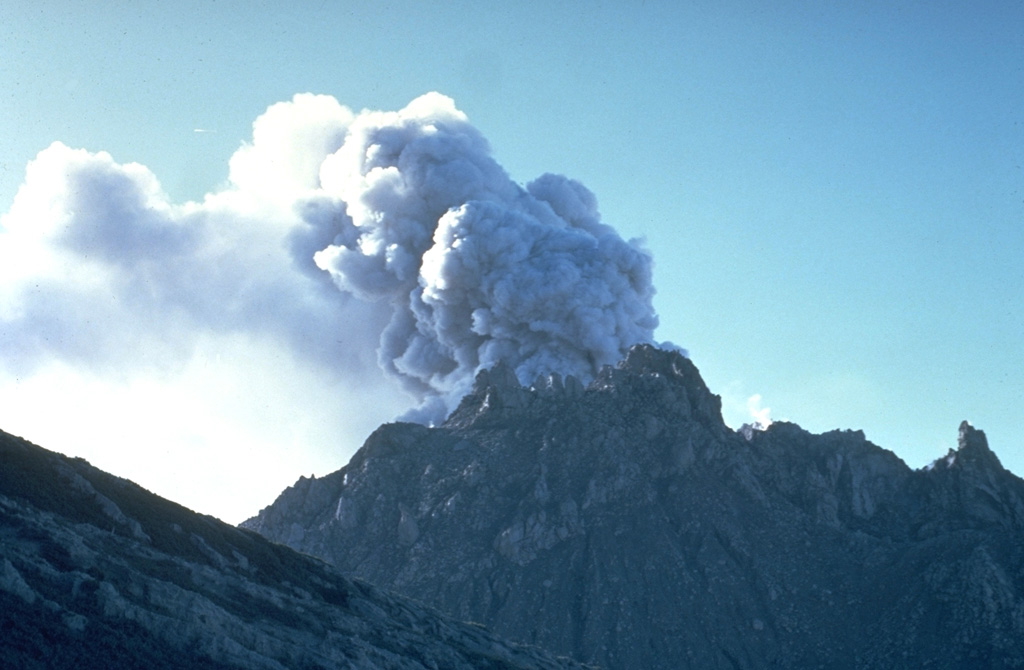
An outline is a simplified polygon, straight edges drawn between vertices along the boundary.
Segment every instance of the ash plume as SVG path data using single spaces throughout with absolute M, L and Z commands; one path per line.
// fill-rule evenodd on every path
M 342 146 L 321 166 L 321 193 L 306 204 L 307 221 L 328 221 L 339 230 L 332 243 L 314 254 L 317 266 L 329 272 L 340 289 L 364 300 L 389 303 L 394 313 L 381 335 L 378 361 L 424 404 L 416 417 L 437 420 L 463 395 L 476 372 L 502 361 L 512 366 L 523 383 L 552 370 L 590 379 L 601 366 L 621 359 L 631 344 L 651 341 L 658 322 L 652 306 L 651 256 L 634 241 L 626 241 L 600 219 L 595 197 L 581 183 L 549 173 L 522 187 L 514 183 L 490 154 L 488 143 L 449 99 L 436 93 L 422 96 L 397 113 L 364 112 L 353 120 Z
M 25 375 L 53 360 L 104 374 L 132 374 L 124 368 L 172 370 L 206 337 L 282 345 L 295 360 L 336 380 L 363 383 L 380 373 L 368 371 L 366 352 L 376 349 L 378 365 L 420 403 L 407 418 L 437 422 L 458 402 L 479 370 L 503 361 L 514 368 L 522 383 L 553 371 L 588 379 L 604 364 L 617 362 L 634 343 L 651 342 L 658 322 L 652 306 L 651 256 L 637 241 L 626 241 L 601 220 L 594 195 L 578 182 L 550 173 L 520 187 L 491 156 L 488 143 L 449 98 L 431 92 L 397 112 L 352 111 L 330 96 L 303 94 L 271 107 L 253 123 L 253 138 L 230 157 L 229 185 L 197 202 L 173 204 L 147 167 L 55 143 L 32 162 L 11 210 L 0 219 L 0 353 L 8 373 Z

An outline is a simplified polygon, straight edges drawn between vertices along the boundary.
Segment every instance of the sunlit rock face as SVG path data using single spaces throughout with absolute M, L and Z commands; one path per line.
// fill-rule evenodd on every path
M 731 431 L 722 423 L 719 398 L 708 390 L 692 362 L 678 354 L 638 345 L 619 366 L 606 368 L 585 389 L 575 378 L 542 377 L 526 388 L 503 366 L 480 374 L 473 390 L 440 428 L 391 423 L 377 430 L 347 466 L 327 477 L 300 480 L 245 526 L 377 584 L 433 605 L 458 618 L 480 621 L 501 634 L 610 669 L 767 668 L 1023 667 L 1024 652 L 1024 482 L 1002 468 L 978 430 L 963 425 L 959 448 L 929 468 L 914 472 L 894 455 L 851 431 L 812 435 L 793 424 L 775 423 L 766 430 Z
M 0 432 L 0 668 L 27 670 L 86 668 L 168 670 L 330 669 L 525 668 L 550 670 L 581 667 L 577 663 L 504 641 L 478 625 L 457 622 L 421 604 L 385 593 L 366 583 L 346 578 L 327 564 L 162 499 L 129 482 L 107 474 L 78 459 L 69 459 Z

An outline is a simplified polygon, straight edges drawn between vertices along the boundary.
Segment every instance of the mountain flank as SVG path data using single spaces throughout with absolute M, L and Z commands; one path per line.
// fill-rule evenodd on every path
M 301 479 L 244 526 L 377 585 L 420 600 L 457 618 L 480 621 L 502 635 L 612 670 L 700 668 L 1024 668 L 1024 482 L 1002 467 L 981 431 L 962 423 L 957 448 L 922 471 L 911 470 L 897 456 L 849 430 L 814 435 L 789 422 L 733 431 L 722 422 L 720 399 L 709 391 L 691 361 L 677 353 L 639 344 L 617 367 L 607 367 L 588 385 L 552 374 L 525 388 L 504 365 L 479 374 L 474 389 L 441 427 L 388 423 L 373 433 L 347 466 L 323 478 Z
M 546 669 L 580 668 L 580 664 L 500 639 L 479 625 L 457 622 L 425 606 L 346 577 L 322 561 L 186 509 L 78 460 L 50 452 L 0 431 L 0 667 L 23 670 L 76 668 L 172 670 L 199 669 L 435 669 L 439 668 Z

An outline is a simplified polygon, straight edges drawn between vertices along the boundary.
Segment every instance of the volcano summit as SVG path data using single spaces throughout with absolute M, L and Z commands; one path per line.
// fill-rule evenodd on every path
M 813 435 L 790 423 L 775 423 L 765 430 L 732 431 L 722 422 L 719 398 L 708 390 L 694 365 L 681 354 L 638 344 L 617 367 L 606 366 L 586 388 L 574 378 L 552 375 L 524 388 L 504 365 L 478 374 L 474 389 L 439 428 L 400 423 L 381 426 L 344 468 L 326 477 L 300 480 L 244 526 L 379 585 L 420 600 L 459 618 L 482 622 L 502 635 L 608 668 L 763 668 L 1024 667 L 1024 481 L 1002 468 L 982 432 L 963 422 L 957 450 L 914 472 L 894 454 L 849 431 Z

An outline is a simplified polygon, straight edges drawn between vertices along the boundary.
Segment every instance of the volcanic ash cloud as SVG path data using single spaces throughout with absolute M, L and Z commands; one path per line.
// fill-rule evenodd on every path
M 626 241 L 600 219 L 594 195 L 576 181 L 548 173 L 521 188 L 492 158 L 487 142 L 449 98 L 431 92 L 397 112 L 351 111 L 330 97 L 305 94 L 272 106 L 253 123 L 253 139 L 231 157 L 229 185 L 197 202 L 170 204 L 154 175 L 141 165 L 116 163 L 109 155 L 53 145 L 34 160 L 12 208 L 0 221 L 0 260 L 5 262 L 0 291 L 0 322 L 7 335 L 0 350 L 23 374 L 42 361 L 55 359 L 93 369 L 139 364 L 173 368 L 205 334 L 252 338 L 286 347 L 295 358 L 342 380 L 366 383 L 365 353 L 376 346 L 379 366 L 414 396 L 419 406 L 409 418 L 439 421 L 469 388 L 477 371 L 505 360 L 525 383 L 553 371 L 589 379 L 604 364 L 617 362 L 632 344 L 652 341 L 657 319 L 652 306 L 651 257 L 636 241 Z
M 380 338 L 379 364 L 423 402 L 421 417 L 435 419 L 451 408 L 467 389 L 477 371 L 503 361 L 512 366 L 523 383 L 553 371 L 590 379 L 601 365 L 618 361 L 632 343 L 651 342 L 657 321 L 652 305 L 651 256 L 634 241 L 627 242 L 600 220 L 595 197 L 579 182 L 547 173 L 523 188 L 515 184 L 491 156 L 487 142 L 447 97 L 429 93 L 398 112 L 365 112 L 355 117 L 340 148 L 322 162 L 320 192 L 305 203 L 304 216 L 314 226 L 330 225 L 336 232 L 333 242 L 314 255 L 317 266 L 330 273 L 339 288 L 367 301 L 386 302 L 394 312 Z

